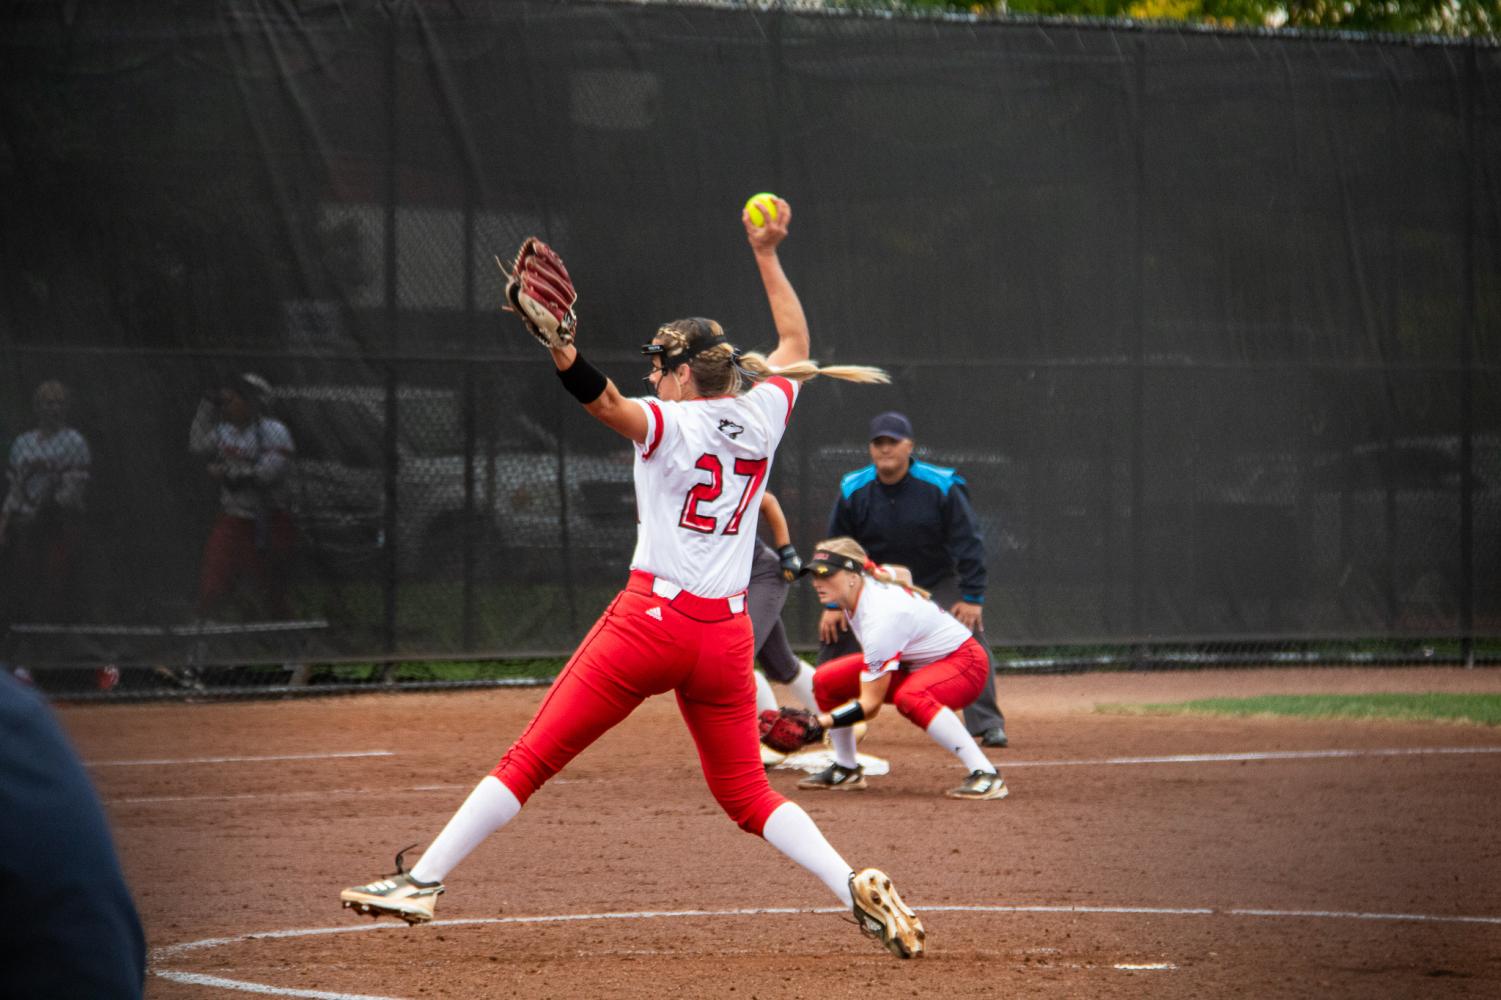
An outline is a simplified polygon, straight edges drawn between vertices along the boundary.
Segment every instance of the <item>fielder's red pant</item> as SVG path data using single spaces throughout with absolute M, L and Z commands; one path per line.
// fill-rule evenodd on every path
M 983 689 L 990 663 L 983 647 L 972 637 L 946 657 L 913 670 L 901 669 L 894 672 L 884 700 L 894 705 L 900 714 L 925 731 L 943 706 L 958 711 L 971 703 Z M 860 675 L 865 666 L 862 653 L 855 653 L 829 660 L 816 670 L 813 683 L 815 697 L 821 710 L 827 711 L 858 696 L 861 684 Z
M 759 836 L 769 815 L 786 800 L 770 788 L 761 762 L 752 673 L 753 635 L 749 618 L 743 611 L 731 614 L 725 601 L 705 601 L 688 595 L 669 601 L 652 593 L 650 576 L 638 572 L 602 615 L 555 680 L 530 724 L 491 772 L 522 802 L 614 725 L 622 721 L 648 696 L 674 691 L 682 715 L 697 746 L 704 776 L 716 801 L 742 829 Z

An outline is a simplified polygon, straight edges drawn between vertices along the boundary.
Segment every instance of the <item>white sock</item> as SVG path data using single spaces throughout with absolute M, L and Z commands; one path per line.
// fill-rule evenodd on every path
M 847 908 L 853 905 L 848 882 L 853 870 L 827 841 L 817 826 L 804 810 L 793 802 L 787 801 L 776 808 L 768 818 L 763 829 L 763 838 L 792 860 L 820 879 Z
M 758 713 L 767 710 L 775 711 L 779 706 L 769 684 L 760 670 L 753 670 L 756 694 L 756 704 Z
M 856 747 L 857 743 L 855 731 L 851 725 L 830 730 L 835 761 L 845 768 L 854 768 L 858 763 Z
M 441 882 L 451 870 L 488 836 L 505 825 L 519 813 L 522 805 L 508 787 L 492 774 L 482 779 L 410 871 L 412 878 L 420 882 Z
M 799 668 L 797 676 L 787 685 L 807 709 L 816 713 L 820 711 L 813 690 L 813 683 L 814 669 L 805 661 L 798 657 Z
M 977 770 L 996 774 L 996 768 L 985 756 L 973 737 L 968 732 L 958 715 L 945 706 L 937 714 L 927 728 L 926 732 L 935 742 L 957 756 L 970 773 Z

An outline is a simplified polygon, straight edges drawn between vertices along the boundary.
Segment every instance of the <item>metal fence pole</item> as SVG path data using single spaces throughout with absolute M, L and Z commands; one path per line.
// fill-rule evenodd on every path
M 1472 41 L 1465 52 L 1464 87 L 1465 143 L 1468 171 L 1467 195 L 1465 199 L 1463 290 L 1463 308 L 1460 345 L 1460 400 L 1462 431 L 1460 456 L 1461 474 L 1460 547 L 1460 626 L 1463 663 L 1468 667 L 1474 666 L 1474 545 L 1473 528 L 1475 489 L 1473 441 L 1474 421 L 1474 377 L 1473 342 L 1477 328 L 1475 222 L 1481 173 L 1476 135 L 1476 108 L 1478 89 L 1477 42 Z
M 1132 330 L 1133 341 L 1131 355 L 1134 364 L 1132 386 L 1131 501 L 1131 636 L 1141 637 L 1144 631 L 1146 574 L 1144 570 L 1146 539 L 1144 464 L 1146 407 L 1145 402 L 1145 251 L 1146 182 L 1144 130 L 1144 115 L 1146 56 L 1144 38 L 1135 38 L 1131 101 L 1133 136 L 1133 185 L 1135 210 L 1134 227 Z M 1146 647 L 1138 643 L 1133 651 L 1133 668 L 1145 666 Z
M 462 530 L 462 649 L 467 652 L 472 651 L 475 643 L 475 590 L 476 550 L 482 536 L 479 530 L 480 517 L 475 503 L 476 495 L 477 432 L 474 367 L 466 364 L 463 371 L 462 388 L 463 452 L 464 458 L 463 490 L 464 494 Z

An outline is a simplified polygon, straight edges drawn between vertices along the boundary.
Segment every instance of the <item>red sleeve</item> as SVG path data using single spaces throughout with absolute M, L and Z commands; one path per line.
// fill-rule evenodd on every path
M 774 386 L 780 390 L 786 398 L 786 415 L 784 419 L 784 426 L 789 423 L 796 397 L 796 387 L 792 381 L 782 376 L 773 376 L 766 379 L 766 383 Z
M 650 458 L 662 441 L 664 429 L 664 421 L 660 408 L 656 402 L 647 400 L 647 406 L 649 413 L 649 427 L 647 439 L 642 452 L 642 459 L 646 461 Z

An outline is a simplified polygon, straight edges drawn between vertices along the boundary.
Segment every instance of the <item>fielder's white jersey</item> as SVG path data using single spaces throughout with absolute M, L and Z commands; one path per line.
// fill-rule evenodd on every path
M 641 397 L 631 400 L 647 412 L 648 430 L 645 442 L 636 446 L 634 474 L 638 516 L 638 539 L 630 568 L 653 574 L 704 598 L 726 598 L 746 591 L 757 540 L 757 518 L 776 448 L 782 439 L 800 387 L 795 381 L 773 375 L 741 396 L 675 401 Z
M 948 656 L 973 636 L 968 628 L 929 599 L 895 584 L 882 583 L 866 575 L 854 612 L 845 613 L 855 636 L 859 641 L 865 656 L 865 670 L 861 673 L 862 680 L 874 680 L 900 666 L 915 669 Z

